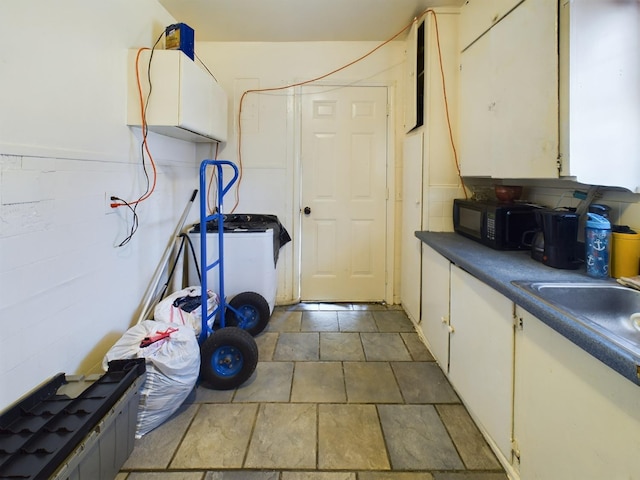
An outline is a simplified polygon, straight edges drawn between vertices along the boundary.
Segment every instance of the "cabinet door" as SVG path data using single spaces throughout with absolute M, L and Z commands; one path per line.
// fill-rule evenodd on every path
M 220 85 L 206 72 L 179 50 L 158 50 L 153 54 L 150 84 L 147 73 L 151 55 L 150 51 L 142 51 L 137 63 L 138 52 L 130 49 L 129 54 L 127 124 L 133 126 L 141 126 L 142 122 L 136 68 L 141 80 L 140 86 L 144 100 L 148 102 L 145 121 L 148 129 L 154 132 L 188 141 L 198 142 L 227 141 L 227 95 Z
M 461 54 L 459 96 L 460 165 L 462 176 L 493 176 L 491 145 L 494 103 L 493 86 L 493 70 L 488 60 L 491 56 L 489 36 L 484 36 Z
M 465 51 L 461 55 L 460 103 L 460 158 L 462 174 L 466 176 L 486 176 L 500 178 L 558 178 L 558 90 L 557 13 L 556 0 L 525 0 Z
M 466 4 L 461 8 L 460 21 L 460 48 L 464 49 L 501 19 L 522 0 L 467 0 Z
M 522 329 L 517 329 L 514 406 L 514 436 L 520 459 L 519 466 L 522 479 L 574 479 L 587 480 L 639 478 L 640 468 L 640 388 L 605 365 L 525 311 L 518 308 L 516 313 L 522 320 Z
M 558 174 L 559 127 L 558 122 L 558 71 L 557 0 L 526 0 L 510 13 L 490 31 L 490 37 L 493 72 L 493 119 L 491 140 L 492 144 L 492 176 L 506 178 L 556 178 Z
M 622 2 L 613 0 L 561 2 L 561 37 L 562 81 L 560 98 L 563 103 L 562 120 L 563 175 L 575 176 L 580 183 L 623 187 L 640 194 L 640 103 L 640 64 L 638 53 L 640 49 L 640 2 Z
M 449 355 L 449 312 L 450 280 L 450 261 L 427 245 L 423 245 L 422 270 L 422 314 L 420 327 L 429 349 L 443 371 L 448 373 Z
M 474 417 L 495 443 L 505 457 L 510 459 L 511 449 L 513 398 L 513 364 L 514 358 L 513 303 L 501 294 L 456 266 L 451 266 L 451 291 L 450 310 L 452 331 L 450 339 L 449 379 Z
M 414 235 L 415 231 L 422 230 L 422 186 L 423 164 L 423 132 L 421 131 L 406 137 L 403 146 L 403 173 L 402 216 L 401 257 L 401 286 L 400 291 L 401 303 L 405 311 L 414 323 L 418 323 L 420 319 L 421 246 L 422 242 Z

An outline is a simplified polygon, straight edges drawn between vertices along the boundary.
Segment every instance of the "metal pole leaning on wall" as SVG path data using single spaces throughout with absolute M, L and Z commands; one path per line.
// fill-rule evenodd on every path
M 158 265 L 155 271 L 141 303 L 142 306 L 136 324 L 138 324 L 146 319 L 146 317 L 154 305 L 156 291 L 163 273 L 168 263 L 174 246 L 175 240 L 180 234 L 184 226 L 184 224 L 197 194 L 197 188 L 193 193 L 170 239 Z

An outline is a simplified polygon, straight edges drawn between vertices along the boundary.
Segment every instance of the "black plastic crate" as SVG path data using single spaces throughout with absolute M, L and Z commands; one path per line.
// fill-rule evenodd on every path
M 45 384 L 11 407 L 0 416 L 0 479 L 30 479 L 51 477 L 86 438 L 89 433 L 105 418 L 139 377 L 145 374 L 145 359 L 110 361 L 108 371 L 77 396 L 73 398 L 57 392 L 68 382 L 64 374 L 58 374 Z

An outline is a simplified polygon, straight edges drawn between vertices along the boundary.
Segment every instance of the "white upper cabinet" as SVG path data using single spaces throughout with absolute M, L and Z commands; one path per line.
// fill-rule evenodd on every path
M 562 0 L 560 10 L 561 19 L 560 40 L 561 69 L 560 74 L 562 175 L 575 177 L 579 182 L 596 185 L 619 186 L 640 194 L 640 2 L 612 0 L 587 1 L 579 0 Z
M 460 48 L 463 50 L 500 20 L 518 4 L 523 0 L 467 0 L 463 9 L 463 14 L 460 19 Z
M 481 176 L 501 178 L 558 178 L 558 71 L 557 38 L 557 0 L 526 0 L 512 10 L 465 50 L 461 54 L 460 77 L 460 121 L 459 136 L 461 172 L 465 176 Z M 471 3 L 462 9 L 462 19 L 476 12 L 467 10 Z M 485 9 L 492 2 L 483 2 Z M 472 21 L 468 17 L 463 23 Z
M 227 141 L 227 95 L 210 74 L 179 50 L 154 50 L 150 65 L 151 50 L 145 50 L 141 53 L 137 66 L 144 103 L 148 100 L 146 115 L 146 122 L 149 130 L 154 132 L 188 141 L 198 142 Z M 142 126 L 142 121 L 139 90 L 136 72 L 136 62 L 137 50 L 130 50 L 129 55 L 127 124 L 133 126 Z M 150 68 L 151 88 L 147 79 Z
M 492 160 L 492 135 L 493 127 L 486 122 L 493 122 L 493 85 L 492 74 L 489 68 L 487 60 L 491 54 L 489 36 L 485 35 L 481 38 L 468 50 L 462 53 L 460 72 L 460 103 L 459 125 L 460 137 L 459 146 L 461 173 L 466 176 L 490 176 Z

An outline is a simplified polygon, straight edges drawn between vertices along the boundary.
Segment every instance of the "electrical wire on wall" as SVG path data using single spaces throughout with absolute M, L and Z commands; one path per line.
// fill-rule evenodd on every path
M 427 8 L 421 16 L 431 12 L 433 16 L 435 31 L 439 65 L 440 70 L 444 105 L 450 143 L 452 151 L 456 170 L 465 198 L 468 198 L 465 184 L 461 172 L 457 150 L 455 144 L 449 111 L 449 107 L 443 63 L 439 32 L 436 12 Z
M 214 166 L 209 166 L 210 172 L 209 180 L 209 184 L 207 188 L 207 201 L 208 213 L 211 214 L 215 213 L 215 205 L 211 205 L 210 200 L 213 196 L 211 192 L 213 185 L 217 185 L 216 178 L 217 180 L 216 169 Z M 215 151 L 215 155 L 213 157 L 214 161 L 218 159 L 218 153 L 219 143 L 216 143 Z
M 193 52 L 195 57 L 215 81 L 217 83 L 218 83 L 217 79 L 210 70 L 207 66 L 200 58 L 197 54 L 197 53 Z
M 137 87 L 138 91 L 141 115 L 142 140 L 140 146 L 141 158 L 141 162 L 146 184 L 145 191 L 135 201 L 128 201 L 116 196 L 111 196 L 111 208 L 116 208 L 125 206 L 130 210 L 132 215 L 131 224 L 127 235 L 118 245 L 118 247 L 123 247 L 132 239 L 138 228 L 139 224 L 139 218 L 137 212 L 138 205 L 150 197 L 153 193 L 155 189 L 157 180 L 157 169 L 147 142 L 148 128 L 146 120 L 146 114 L 152 92 L 151 67 L 154 52 L 158 44 L 164 35 L 164 30 L 156 41 L 151 49 L 147 48 L 140 48 L 137 52 L 135 63 Z M 149 87 L 147 96 L 145 101 L 141 85 L 140 74 L 139 61 L 141 53 L 147 50 L 151 50 L 149 61 L 147 67 L 147 79 Z M 150 179 L 146 161 L 147 156 L 152 169 L 152 178 Z
M 466 197 L 467 195 L 461 172 L 451 124 L 443 63 L 437 19 L 437 14 L 433 9 L 429 8 L 423 11 L 404 27 L 392 36 L 378 45 L 368 52 L 354 60 L 344 65 L 329 72 L 311 79 L 281 86 L 257 89 L 250 89 L 244 92 L 240 98 L 237 122 L 237 152 L 239 175 L 235 188 L 235 203 L 231 211 L 233 214 L 239 203 L 239 192 L 242 179 L 243 168 L 242 153 L 242 110 L 244 100 L 247 94 L 277 91 L 309 84 L 326 78 L 334 74 L 346 69 L 370 56 L 378 50 L 397 38 L 409 29 L 422 17 L 431 13 L 434 21 L 437 47 L 439 64 L 441 74 L 443 97 L 445 108 L 445 113 L 454 160 L 459 179 Z

